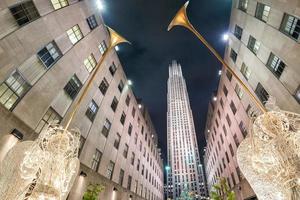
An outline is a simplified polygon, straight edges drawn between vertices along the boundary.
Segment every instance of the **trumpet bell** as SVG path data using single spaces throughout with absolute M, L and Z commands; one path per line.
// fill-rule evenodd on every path
M 106 26 L 109 32 L 110 36 L 110 44 L 109 48 L 113 48 L 119 44 L 122 43 L 127 43 L 131 44 L 130 42 L 120 35 L 115 31 L 111 28 L 107 26 Z
M 188 19 L 186 10 L 189 3 L 189 1 L 187 1 L 181 8 L 177 13 L 171 22 L 168 27 L 168 31 L 169 31 L 175 26 L 183 26 L 189 29 L 192 29 L 193 27 L 189 21 L 189 19 Z

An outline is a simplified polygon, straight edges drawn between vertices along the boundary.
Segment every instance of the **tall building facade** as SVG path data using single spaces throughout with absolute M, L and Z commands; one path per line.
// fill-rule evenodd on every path
M 279 107 L 284 110 L 300 113 L 300 67 L 299 69 L 300 61 L 300 31 L 300 2 L 297 0 L 289 0 L 285 1 L 275 0 L 264 1 L 250 0 L 233 0 L 230 24 L 229 28 L 230 34 L 229 40 L 226 49 L 224 59 L 235 71 L 244 82 L 251 88 L 258 98 L 263 104 L 271 96 L 275 97 Z M 205 159 L 206 172 L 209 190 L 217 181 L 218 177 L 226 177 L 229 186 L 236 192 L 238 199 L 256 199 L 254 192 L 240 171 L 237 163 L 236 156 L 237 149 L 242 140 L 248 135 L 248 128 L 250 120 L 249 115 L 254 111 L 258 111 L 255 105 L 230 73 L 223 69 L 223 71 L 215 98 L 210 102 L 206 128 L 205 132 L 207 143 Z
M 205 183 L 202 171 L 202 167 L 199 155 L 197 140 L 191 108 L 185 80 L 182 73 L 181 66 L 174 60 L 169 67 L 168 92 L 168 102 L 167 121 L 168 153 L 168 160 L 169 168 L 167 172 L 168 187 L 172 188 L 172 194 L 168 197 L 175 199 L 180 197 L 182 191 L 187 188 L 189 191 L 193 192 L 198 199 L 206 199 L 205 191 Z
M 109 36 L 96 5 L 97 0 L 11 0 L 0 2 L 0 145 L 0 162 L 14 145 L 20 141 L 36 139 L 39 134 L 53 120 L 57 120 L 63 127 L 96 65 L 106 50 Z M 83 100 L 78 111 L 69 128 L 78 128 L 81 133 L 80 152 L 81 172 L 76 179 L 68 199 L 82 199 L 83 194 L 90 183 L 96 183 L 104 185 L 105 189 L 100 195 L 100 199 L 148 199 L 163 200 L 163 165 L 158 146 L 158 138 L 149 114 L 143 104 L 137 100 L 128 82 L 116 52 L 112 50 L 107 56 L 87 95 Z

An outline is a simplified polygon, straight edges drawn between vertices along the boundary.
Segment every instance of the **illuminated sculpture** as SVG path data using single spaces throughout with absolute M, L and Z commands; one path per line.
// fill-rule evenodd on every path
M 267 110 L 256 97 L 254 93 L 239 77 L 235 72 L 222 58 L 217 52 L 193 26 L 188 19 L 186 10 L 189 2 L 188 0 L 181 9 L 177 13 L 169 25 L 168 30 L 170 30 L 175 26 L 182 26 L 194 33 L 197 37 L 211 52 L 233 76 L 247 93 L 262 113 L 254 122 L 251 128 L 253 135 L 245 139 L 241 144 L 238 150 L 237 156 L 239 165 L 241 170 L 253 188 L 259 199 L 266 200 L 300 200 L 300 114 L 283 111 L 276 107 L 274 99 L 270 98 L 270 101 L 266 104 Z
M 80 164 L 78 157 L 78 152 L 80 135 L 79 131 L 68 131 L 71 122 L 78 110 L 79 106 L 83 99 L 87 94 L 89 89 L 99 70 L 102 63 L 110 50 L 115 48 L 119 44 L 128 41 L 118 34 L 112 29 L 107 27 L 110 38 L 109 46 L 102 56 L 89 78 L 70 115 L 65 127 L 54 124 L 50 124 L 45 130 L 41 132 L 38 138 L 34 141 L 24 141 L 14 146 L 8 153 L 1 164 L 0 169 L 0 200 L 65 200 L 71 188 L 78 173 Z
M 265 105 L 270 111 L 257 117 L 251 127 L 249 136 L 241 143 L 238 149 L 237 156 L 238 163 L 241 170 L 253 189 L 259 199 L 264 200 L 300 200 L 300 115 L 293 113 L 279 110 L 275 105 L 273 98 Z
M 11 200 L 35 199 L 60 200 L 66 199 L 68 193 L 74 181 L 79 169 L 79 159 L 77 158 L 78 152 L 80 133 L 77 131 L 66 131 L 57 125 L 50 125 L 46 130 L 41 132 L 38 138 L 34 141 L 25 141 L 18 144 L 9 151 L 3 162 L 0 174 L 0 199 Z

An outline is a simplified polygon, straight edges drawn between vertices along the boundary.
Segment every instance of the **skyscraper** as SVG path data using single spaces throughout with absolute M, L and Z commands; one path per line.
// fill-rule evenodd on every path
M 168 104 L 167 119 L 168 127 L 167 125 L 168 143 L 168 164 L 167 173 L 168 187 L 173 187 L 172 194 L 168 194 L 170 198 L 177 199 L 183 190 L 188 189 L 188 191 L 193 192 L 198 199 L 202 199 L 206 198 L 206 193 L 204 179 L 202 171 L 202 166 L 200 160 L 192 112 L 190 104 L 185 80 L 182 74 L 181 65 L 174 61 L 169 67 L 168 92 Z

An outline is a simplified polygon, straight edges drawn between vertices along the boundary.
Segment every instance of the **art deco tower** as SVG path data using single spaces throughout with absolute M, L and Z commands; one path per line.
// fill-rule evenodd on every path
M 167 120 L 168 126 L 167 130 L 168 138 L 168 163 L 170 168 L 167 170 L 168 182 L 168 186 L 172 188 L 173 193 L 168 196 L 174 199 L 178 198 L 184 189 L 195 193 L 197 199 L 203 199 L 206 197 L 206 193 L 202 166 L 200 162 L 198 147 L 195 130 L 194 123 L 185 80 L 182 74 L 181 65 L 174 61 L 169 67 L 168 92 L 168 105 Z

